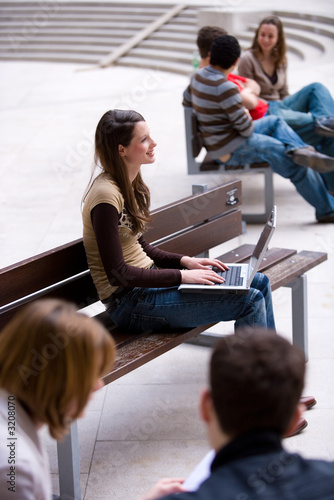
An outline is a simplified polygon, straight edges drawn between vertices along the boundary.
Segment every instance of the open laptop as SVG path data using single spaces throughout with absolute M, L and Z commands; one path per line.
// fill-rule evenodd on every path
M 182 292 L 189 293 L 248 293 L 250 286 L 255 274 L 258 270 L 264 255 L 268 247 L 271 238 L 276 227 L 276 206 L 274 206 L 263 229 L 252 255 L 249 263 L 245 264 L 235 263 L 226 263 L 230 269 L 226 271 L 217 270 L 218 274 L 225 278 L 225 282 L 213 285 L 193 284 L 181 284 L 178 289 Z

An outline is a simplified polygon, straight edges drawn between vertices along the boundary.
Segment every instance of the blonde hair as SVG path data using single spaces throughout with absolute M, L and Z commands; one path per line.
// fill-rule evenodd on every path
M 74 305 L 61 300 L 46 299 L 33 302 L 19 311 L 0 333 L 0 386 L 16 397 L 28 412 L 34 422 L 47 424 L 52 438 L 61 439 L 68 429 L 69 423 L 68 409 L 75 403 L 75 410 L 71 416 L 74 420 L 81 414 L 88 401 L 91 392 L 96 381 L 111 370 L 114 363 L 116 352 L 114 340 L 105 328 L 96 320 L 78 312 Z

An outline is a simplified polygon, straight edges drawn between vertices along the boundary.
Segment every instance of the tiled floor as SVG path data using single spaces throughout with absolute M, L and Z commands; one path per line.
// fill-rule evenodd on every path
M 76 65 L 1 62 L 0 98 L 1 204 L 0 218 L 1 230 L 1 267 L 81 236 L 80 199 L 89 178 L 93 155 L 93 133 L 98 120 L 106 110 L 116 107 L 132 107 L 144 115 L 158 144 L 156 164 L 142 168 L 144 176 L 151 189 L 153 207 L 164 204 L 191 193 L 191 185 L 195 182 L 206 182 L 210 187 L 225 180 L 220 174 L 187 177 L 183 124 L 182 93 L 189 80 L 185 77 L 146 70 L 121 68 L 87 71 Z M 198 417 L 197 404 L 199 391 L 205 384 L 210 349 L 187 344 L 173 350 L 98 392 L 79 424 L 82 485 L 84 500 L 134 500 L 160 477 L 174 475 L 186 477 L 207 450 L 205 430 Z M 310 456 L 334 459 L 334 393 L 331 385 L 334 375 L 334 340 L 333 331 L 334 309 L 334 226 L 315 224 L 314 211 L 295 191 L 289 181 L 275 175 L 275 201 L 278 207 L 278 226 L 271 245 L 303 249 L 327 251 L 329 260 L 308 274 L 309 336 L 309 356 L 306 394 L 315 394 L 318 405 L 306 415 L 310 426 L 299 436 L 285 441 L 286 447 Z M 273 294 L 278 331 L 291 339 L 291 310 L 289 289 L 281 289 Z M 257 207 L 262 192 L 260 176 L 243 177 L 244 207 L 250 211 Z M 313 69 L 302 66 L 291 72 L 291 91 L 296 90 L 314 79 Z M 327 84 L 334 96 L 334 64 L 325 64 L 317 68 L 317 79 Z M 58 489 L 55 445 L 44 430 L 43 435 L 48 447 L 54 480 L 54 492 Z M 231 246 L 256 241 L 260 227 L 248 225 L 246 234 L 232 242 Z M 216 326 L 215 331 L 232 332 L 232 324 Z

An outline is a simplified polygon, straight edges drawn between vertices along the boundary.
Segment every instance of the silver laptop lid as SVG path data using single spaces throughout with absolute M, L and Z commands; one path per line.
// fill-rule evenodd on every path
M 248 280 L 246 285 L 250 285 L 251 282 L 260 265 L 264 255 L 268 247 L 271 238 L 276 227 L 277 209 L 276 204 L 272 209 L 256 245 L 249 263 L 250 267 L 250 272 Z

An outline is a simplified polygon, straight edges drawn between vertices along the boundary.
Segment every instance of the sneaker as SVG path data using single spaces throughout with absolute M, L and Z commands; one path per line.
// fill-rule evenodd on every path
M 334 171 L 334 158 L 323 154 L 309 148 L 305 147 L 306 148 L 297 149 L 293 151 L 292 158 L 295 163 L 301 166 L 308 167 L 320 173 L 326 173 Z
M 324 118 L 316 119 L 315 126 L 315 130 L 317 134 L 329 137 L 334 137 L 334 117 L 327 117 L 329 118 Z

